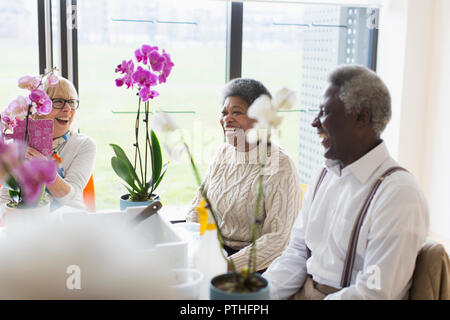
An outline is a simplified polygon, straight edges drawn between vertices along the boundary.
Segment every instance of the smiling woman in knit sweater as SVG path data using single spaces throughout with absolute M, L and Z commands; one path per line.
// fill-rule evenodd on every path
M 239 78 L 231 81 L 225 86 L 222 96 L 222 107 L 220 123 L 224 131 L 226 142 L 220 147 L 211 163 L 202 183 L 215 212 L 221 229 L 226 250 L 239 270 L 247 265 L 251 248 L 253 219 L 256 206 L 256 193 L 260 168 L 260 158 L 262 143 L 250 144 L 245 139 L 246 132 L 253 127 L 255 121 L 247 116 L 247 111 L 250 105 L 262 94 L 270 95 L 265 86 L 256 80 Z M 280 255 L 290 239 L 290 231 L 301 205 L 301 196 L 300 179 L 294 163 L 283 149 L 273 143 L 270 147 L 266 165 L 271 170 L 266 170 L 264 176 L 264 188 L 265 192 L 259 215 L 260 220 L 257 243 L 257 270 L 263 270 L 268 267 L 273 260 Z M 198 216 L 195 208 L 201 200 L 201 194 L 198 190 L 186 219 L 193 222 L 198 222 Z
M 50 195 L 52 199 L 51 206 L 53 210 L 60 206 L 64 205 L 82 209 L 85 209 L 83 198 L 83 191 L 88 182 L 93 170 L 96 152 L 96 144 L 90 137 L 78 134 L 76 119 L 79 106 L 78 94 L 72 82 L 59 76 L 59 82 L 53 87 L 49 87 L 45 88 L 46 92 L 52 101 L 52 110 L 49 114 L 35 117 L 38 119 L 49 119 L 53 120 L 53 139 L 52 156 L 58 164 L 58 173 L 55 180 L 52 184 L 47 185 L 47 191 Z M 44 157 L 39 151 L 31 147 L 27 147 L 26 158 L 30 159 Z M 0 192 L 0 202 L 9 201 L 8 189 L 2 188 Z

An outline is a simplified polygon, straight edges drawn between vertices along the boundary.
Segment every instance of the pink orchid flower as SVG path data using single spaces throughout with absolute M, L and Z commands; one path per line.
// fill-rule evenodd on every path
M 158 92 L 154 90 L 150 90 L 149 87 L 145 87 L 140 90 L 139 95 L 141 98 L 143 102 L 145 102 L 158 96 L 159 96 L 159 94 Z
M 45 92 L 39 89 L 34 89 L 29 96 L 30 100 L 35 103 L 35 112 L 39 115 L 45 115 L 50 113 L 52 109 L 52 102 L 48 96 Z
M 157 82 L 157 76 L 149 71 L 144 69 L 143 68 L 139 66 L 137 70 L 134 72 L 132 77 L 134 81 L 138 86 L 142 88 L 145 87 L 149 87 L 155 85 Z
M 123 74 L 127 74 L 124 77 L 116 79 L 115 82 L 116 82 L 116 86 L 119 87 L 123 86 L 125 84 L 127 85 L 127 89 L 134 84 L 132 77 L 134 70 L 134 64 L 132 60 L 127 61 L 123 60 L 121 64 L 116 67 L 115 72 L 119 72 Z
M 56 86 L 56 85 L 59 81 L 59 77 L 52 72 L 48 75 L 47 80 L 47 82 L 50 87 L 52 87 Z
M 57 168 L 55 161 L 47 159 L 33 158 L 32 160 L 26 161 L 18 168 L 14 172 L 22 189 L 24 201 L 27 203 L 32 203 L 37 201 L 41 195 L 44 184 L 51 184 L 55 180 Z
M 18 120 L 24 120 L 28 111 L 28 107 L 31 103 L 30 99 L 22 96 L 18 96 L 16 99 L 12 100 L 5 111 L 5 112 L 9 113 L 10 116 Z
M 31 91 L 40 87 L 41 83 L 41 79 L 37 77 L 27 76 L 23 76 L 18 80 L 18 84 L 19 88 L 26 89 L 30 91 Z
M 0 167 L 2 174 L 2 178 L 1 176 L 0 182 L 2 182 L 8 178 L 12 171 L 16 170 L 22 162 L 24 158 L 25 147 L 24 143 L 19 141 L 12 143 L 8 144 L 4 142 L 3 135 L 0 140 Z
M 124 78 L 117 78 L 119 79 L 115 79 L 116 85 L 118 87 L 119 87 L 123 86 L 124 82 Z
M 146 65 L 150 54 L 152 51 L 158 51 L 158 47 L 157 46 L 151 47 L 153 46 L 145 45 L 145 44 L 139 49 L 135 50 L 135 56 L 138 62 L 142 62 L 141 61 Z
M 164 61 L 165 63 L 165 58 L 158 53 L 158 51 L 152 51 L 149 55 L 149 60 L 151 67 L 153 71 L 157 72 L 161 71 Z
M 133 51 L 138 63 L 141 62 L 145 65 L 149 64 L 148 70 L 140 66 L 139 65 L 135 71 L 132 59 L 128 61 L 124 60 L 117 66 L 114 72 L 124 74 L 123 77 L 115 79 L 115 83 L 117 87 L 127 86 L 127 89 L 137 84 L 139 88 L 139 96 L 145 101 L 152 99 L 159 94 L 155 91 L 150 90 L 150 86 L 155 86 L 159 83 L 165 83 L 174 65 L 168 53 L 163 49 L 161 55 L 158 51 L 158 47 L 144 44 L 139 48 Z M 148 88 L 144 90 L 145 87 Z
M 135 50 L 135 56 L 138 62 L 144 61 L 143 62 L 145 64 L 147 64 L 147 58 L 142 52 L 140 49 L 136 49 L 138 50 Z M 144 58 L 145 59 L 145 63 L 144 60 Z
M 123 73 L 127 73 L 127 64 L 126 60 L 123 60 L 121 64 L 117 65 L 116 69 L 115 70 L 116 73 L 119 72 L 123 74 Z
M 141 51 L 144 55 L 149 56 L 149 54 L 153 51 L 158 51 L 158 47 L 156 46 L 152 46 L 144 44 L 143 44 L 141 48 Z
M 11 131 L 16 127 L 17 123 L 16 118 L 12 117 L 9 113 L 5 112 L 4 111 L 1 115 L 1 123 L 4 127 L 7 130 Z
M 163 49 L 163 53 L 162 56 L 164 59 L 164 61 L 162 69 L 162 73 L 158 76 L 159 83 L 165 83 L 167 79 L 167 78 L 170 74 L 172 67 L 173 69 L 174 64 L 171 59 L 169 54 L 167 54 Z

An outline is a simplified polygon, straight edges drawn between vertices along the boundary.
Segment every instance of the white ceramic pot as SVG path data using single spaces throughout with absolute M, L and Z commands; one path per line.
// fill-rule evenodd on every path
M 39 207 L 23 208 L 14 208 L 10 207 L 5 204 L 3 206 L 3 211 L 2 224 L 6 227 L 15 225 L 19 225 L 25 228 L 28 226 L 48 221 L 50 214 L 50 202 L 44 205 Z
M 181 268 L 177 269 L 172 269 L 168 271 L 170 288 L 173 294 L 171 298 L 177 300 L 195 300 L 199 299 L 200 291 L 200 284 L 203 278 L 203 274 L 199 270 L 195 269 L 187 268 Z
M 255 274 L 255 278 L 256 277 L 261 280 L 264 285 L 265 286 L 257 291 L 248 293 L 232 292 L 228 292 L 223 290 L 216 287 L 217 282 L 224 281 L 231 281 L 233 275 L 230 271 L 229 273 L 219 275 L 213 278 L 210 283 L 210 299 L 213 300 L 270 300 L 270 291 L 268 281 L 259 274 Z

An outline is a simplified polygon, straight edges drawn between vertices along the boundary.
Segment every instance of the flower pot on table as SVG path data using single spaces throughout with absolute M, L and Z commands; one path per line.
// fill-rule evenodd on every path
M 120 210 L 123 211 L 127 209 L 125 208 L 132 207 L 143 206 L 147 206 L 153 202 L 153 201 L 160 200 L 160 199 L 159 195 L 153 194 L 152 193 L 153 198 L 152 200 L 146 201 L 131 201 L 129 200 L 130 196 L 130 194 L 125 194 L 120 197 Z
M 4 226 L 15 226 L 19 225 L 24 228 L 28 226 L 32 226 L 38 223 L 45 223 L 51 220 L 52 216 L 50 209 L 50 201 L 45 204 L 37 207 L 10 207 L 6 202 L 3 206 L 3 213 L 1 223 Z
M 219 288 L 221 283 L 233 281 L 233 273 L 229 272 L 229 273 L 219 275 L 215 277 L 211 280 L 210 287 L 210 299 L 213 300 L 270 300 L 270 294 L 268 281 L 259 274 L 255 274 L 255 276 L 261 283 L 261 287 L 257 291 L 251 292 L 229 292 Z

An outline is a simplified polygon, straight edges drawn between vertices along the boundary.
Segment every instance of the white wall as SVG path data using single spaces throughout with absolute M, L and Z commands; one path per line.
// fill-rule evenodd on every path
M 398 161 L 415 175 L 427 198 L 430 210 L 430 228 L 432 232 L 450 240 L 450 209 L 445 198 L 450 198 L 446 191 L 450 178 L 450 124 L 445 120 L 449 119 L 450 113 L 448 105 L 450 101 L 450 28 L 450 0 L 386 0 L 381 10 L 378 59 L 378 72 L 390 89 L 393 103 L 393 117 L 383 137 L 386 141 L 391 152 Z
M 401 111 L 403 86 L 404 79 L 406 34 L 408 0 L 398 0 L 396 1 L 385 1 L 380 13 L 377 71 L 386 84 L 391 93 L 392 105 L 392 118 L 385 131 L 383 137 L 393 157 L 398 160 L 400 116 Z
M 450 131 L 450 17 L 450 0 L 435 0 L 434 12 L 432 25 L 433 29 L 430 35 L 431 40 L 430 71 L 428 81 L 428 97 L 425 109 L 425 118 L 426 128 L 424 132 L 423 177 L 423 184 L 428 200 L 431 213 L 431 230 L 450 239 Z

